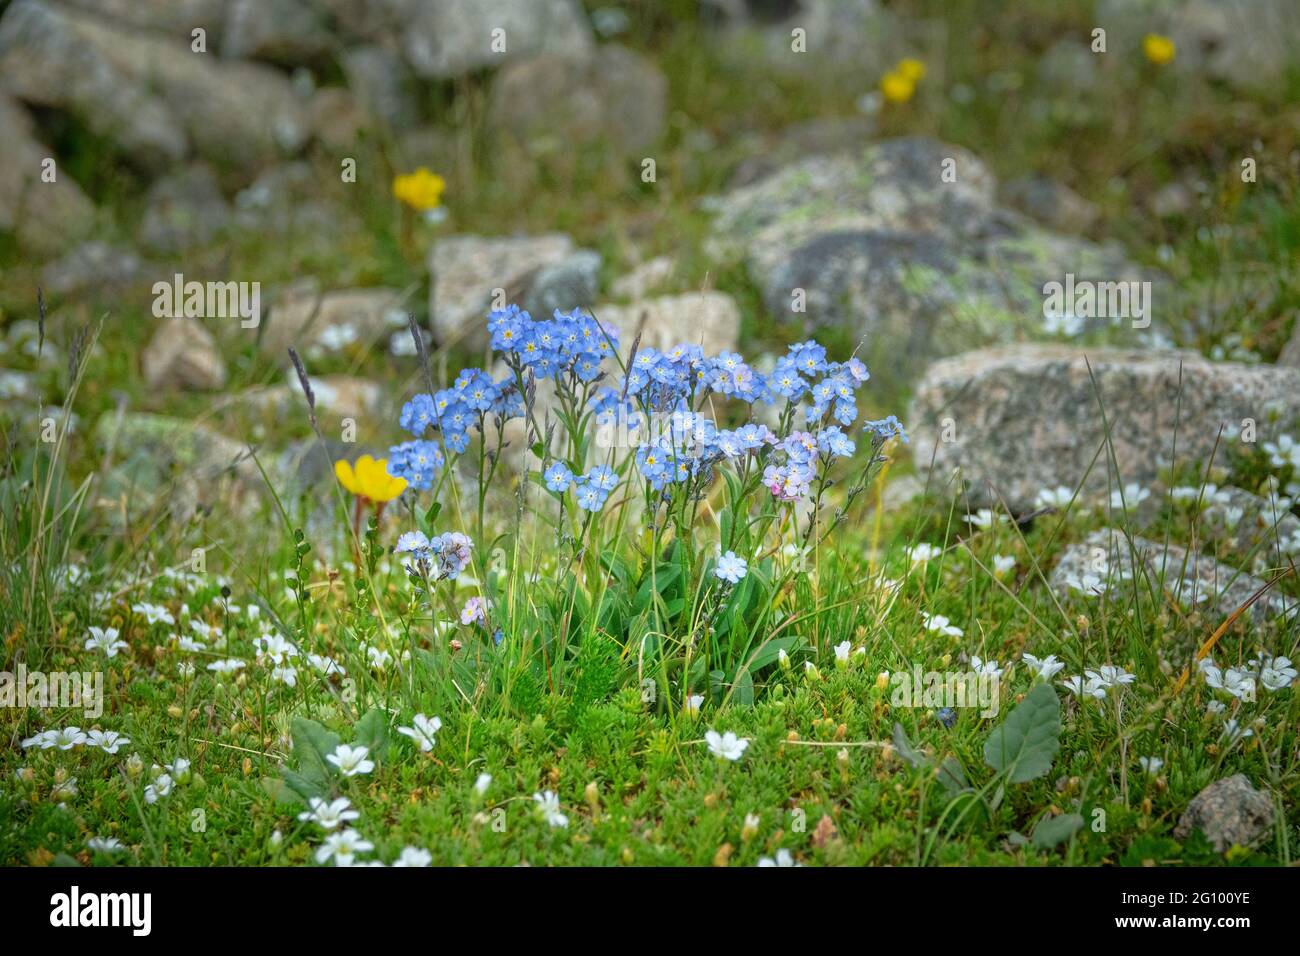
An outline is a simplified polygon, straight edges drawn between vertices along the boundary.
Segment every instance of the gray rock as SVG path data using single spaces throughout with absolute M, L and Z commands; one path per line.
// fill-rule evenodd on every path
M 221 34 L 224 27 L 230 0 L 61 0 L 62 5 L 76 8 L 100 18 L 136 28 L 158 33 L 189 44 L 195 28 L 206 31 L 207 49 L 213 53 L 219 48 Z
M 146 279 L 146 268 L 139 255 L 130 248 L 114 246 L 102 241 L 93 240 L 78 245 L 66 254 L 46 265 L 42 271 L 42 283 L 47 293 L 70 298 L 86 295 L 113 296 Z
M 114 522 L 134 513 L 137 521 L 156 507 L 166 508 L 174 520 L 184 522 L 218 505 L 231 509 L 230 514 L 245 517 L 260 500 L 257 494 L 265 485 L 246 445 L 192 421 L 160 415 L 114 411 L 103 414 L 95 427 L 95 440 L 104 450 L 105 464 L 96 493 L 96 503 Z
M 553 233 L 533 236 L 495 237 L 460 235 L 441 239 L 435 243 L 430 253 L 431 290 L 430 297 L 431 330 L 440 345 L 461 342 L 472 349 L 486 342 L 485 318 L 491 308 L 495 290 L 502 290 L 504 302 L 523 302 L 539 270 L 568 259 L 574 251 L 572 241 L 567 235 Z
M 67 111 L 146 170 L 165 171 L 193 152 L 218 164 L 239 164 L 237 171 L 254 170 L 282 154 L 295 152 L 305 144 L 310 132 L 308 119 L 288 80 L 272 68 L 251 63 L 222 61 L 211 55 L 194 54 L 186 44 L 98 20 L 39 0 L 16 0 L 0 18 L 0 71 L 11 94 L 31 104 Z
M 1061 97 L 1078 98 L 1082 93 L 1095 89 L 1099 78 L 1099 65 L 1102 55 L 1093 53 L 1088 43 L 1078 40 L 1066 38 L 1058 41 L 1044 53 L 1037 67 L 1038 79 L 1043 88 Z
M 398 36 L 409 19 L 412 0 L 313 0 L 314 4 L 322 10 L 344 40 L 359 43 L 369 43 Z
M 503 69 L 493 85 L 487 119 L 492 134 L 520 146 L 530 154 L 552 154 L 598 143 L 621 155 L 636 155 L 661 138 L 666 122 L 667 81 L 656 65 L 647 58 L 617 45 L 603 45 L 591 56 L 571 57 L 549 55 L 516 62 Z
M 347 155 L 347 151 L 358 148 L 363 131 L 374 125 L 375 119 L 358 101 L 349 89 L 338 87 L 325 87 L 315 91 L 311 97 L 308 106 L 312 129 L 318 142 L 328 150 Z
M 730 296 L 715 290 L 646 299 L 627 305 L 600 305 L 593 312 L 602 321 L 618 329 L 621 349 L 628 349 L 639 331 L 641 335 L 641 346 L 665 350 L 682 343 L 701 345 L 706 353 L 711 355 L 738 349 L 741 318 L 739 308 Z
M 1105 433 L 1098 407 L 1098 391 L 1104 404 L 1113 451 L 1122 483 L 1152 484 L 1169 458 L 1176 433 L 1178 462 L 1204 461 L 1212 454 L 1221 429 L 1240 428 L 1244 418 L 1257 421 L 1264 440 L 1273 412 L 1284 430 L 1300 413 L 1300 370 L 1269 366 L 1211 362 L 1192 352 L 1093 350 L 1047 345 L 1022 345 L 971 352 L 931 364 L 917 388 L 908 420 L 919 465 L 936 469 L 940 478 L 960 467 L 973 502 L 993 506 L 1002 495 L 1014 510 L 1030 511 L 1039 490 L 1077 485 L 1092 464 Z M 1115 483 L 1107 480 L 1109 454 L 1104 451 L 1090 471 L 1084 495 L 1106 495 Z
M 310 380 L 316 403 L 317 418 L 323 422 L 338 422 L 345 418 L 371 420 L 378 417 L 385 398 L 384 391 L 378 382 L 347 375 L 312 376 Z M 295 373 L 289 371 L 286 376 L 286 384 L 250 389 L 238 395 L 238 404 L 251 411 L 278 419 L 289 416 L 306 414 L 307 405 Z
M 407 59 L 419 76 L 437 79 L 456 77 L 482 67 L 499 66 L 509 61 L 542 53 L 581 57 L 590 53 L 594 44 L 590 30 L 577 3 L 572 0 L 431 0 L 413 6 L 401 33 Z M 495 36 L 505 39 L 504 53 L 493 49 L 495 30 L 505 31 Z
M 1049 586 L 1060 595 L 1080 594 L 1091 595 L 1129 588 L 1136 571 L 1141 593 L 1149 593 L 1148 586 L 1168 595 L 1188 609 L 1208 609 L 1220 617 L 1225 617 L 1246 603 L 1265 585 L 1264 581 L 1204 554 L 1173 544 L 1125 534 L 1115 529 L 1100 529 L 1063 551 L 1049 578 Z M 1295 613 L 1300 602 L 1273 590 L 1251 607 L 1250 616 L 1258 623 Z
M 775 138 L 766 138 L 756 142 L 731 178 L 728 186 L 734 189 L 751 184 L 784 167 L 811 155 L 847 152 L 858 152 L 865 148 L 875 134 L 876 122 L 871 116 L 820 118 L 795 124 L 782 130 Z
M 310 0 L 229 0 L 221 50 L 224 57 L 235 59 L 258 59 L 293 66 L 319 62 L 336 44 L 318 9 Z
M 532 281 L 523 306 L 535 318 L 549 318 L 556 309 L 567 312 L 577 308 L 590 309 L 597 298 L 602 260 L 598 253 L 588 250 L 577 250 L 563 260 L 540 268 Z
M 42 255 L 54 254 L 85 235 L 94 224 L 95 208 L 70 175 L 55 163 L 55 182 L 43 182 L 44 161 L 55 158 L 54 152 L 34 137 L 32 119 L 21 105 L 0 94 L 0 143 L 4 144 L 4 158 L 0 165 L 0 232 L 14 232 L 20 246 Z
M 963 148 L 924 138 L 906 138 L 887 141 L 860 151 L 808 157 L 752 184 L 738 189 L 715 201 L 714 243 L 719 249 L 738 248 L 761 269 L 770 269 L 794 245 L 824 233 L 882 231 L 935 233 L 966 241 L 994 233 L 996 179 L 976 156 Z M 958 179 L 951 183 L 941 182 L 945 160 L 951 160 Z
M 230 222 L 230 209 L 222 193 L 215 174 L 205 165 L 198 164 L 182 168 L 157 180 L 147 194 L 145 210 L 138 232 L 138 238 L 142 245 L 155 252 L 172 253 L 207 245 L 223 234 Z
M 373 44 L 352 48 L 343 54 L 342 63 L 349 87 L 361 106 L 372 116 L 393 128 L 408 128 L 419 120 L 413 80 L 408 69 L 397 52 L 383 45 Z
M 280 478 L 277 491 L 291 499 L 325 485 L 335 479 L 334 462 L 341 459 L 354 460 L 363 454 L 384 454 L 355 444 L 329 439 L 323 441 L 313 438 L 293 442 L 282 451 L 274 463 L 275 471 Z M 331 497 L 324 505 L 332 510 L 335 505 Z
M 217 390 L 224 387 L 227 377 L 226 368 L 213 336 L 199 321 L 189 318 L 170 318 L 162 321 L 150 342 L 141 354 L 141 368 L 146 386 L 152 390 L 175 388 L 198 390 Z
M 322 175 L 303 160 L 270 166 L 235 196 L 233 221 L 236 228 L 264 235 L 298 234 L 300 242 L 305 240 L 324 249 L 337 248 L 337 234 L 361 229 L 361 225 L 350 211 L 342 207 L 339 198 L 331 191 L 333 180 L 327 179 L 322 183 Z
M 1274 807 L 1270 792 L 1257 790 L 1243 773 L 1213 782 L 1194 797 L 1180 819 L 1174 833 L 1176 840 L 1185 840 L 1196 830 L 1200 830 L 1219 853 L 1224 853 L 1233 846 L 1250 847 L 1264 838 L 1274 825 Z
M 1097 5 L 1096 22 L 1107 29 L 1117 48 L 1121 43 L 1130 50 L 1137 48 L 1148 31 L 1168 35 L 1176 44 L 1176 57 L 1169 67 L 1187 76 L 1220 80 L 1242 91 L 1260 91 L 1274 89 L 1300 61 L 1300 9 L 1290 0 L 1172 0 L 1156 4 L 1146 0 L 1105 0 Z
M 280 362 L 287 362 L 287 350 L 291 345 L 301 354 L 310 357 L 354 346 L 366 347 L 384 338 L 388 331 L 406 324 L 404 302 L 400 290 L 385 288 L 365 288 L 323 291 L 316 280 L 307 278 L 277 292 L 267 319 L 263 321 L 259 344 L 264 353 Z
M 611 286 L 612 293 L 617 297 L 631 299 L 641 299 L 667 285 L 671 282 L 676 266 L 675 260 L 670 256 L 665 255 L 653 258 L 637 266 L 630 272 L 614 281 Z
M 1011 180 L 1003 184 L 1000 193 L 1003 202 L 1049 228 L 1063 233 L 1081 233 L 1087 231 L 1098 219 L 1097 207 L 1065 185 L 1048 177 L 1030 176 Z
M 927 356 L 949 354 L 978 345 L 1054 333 L 1046 323 L 1044 285 L 1074 275 L 1077 280 L 1158 280 L 1128 261 L 1121 248 L 1048 232 L 995 204 L 996 182 L 981 161 L 966 150 L 930 139 L 890 140 L 860 152 L 809 157 L 712 202 L 717 215 L 709 248 L 717 257 L 742 257 L 772 316 L 796 327 L 795 335 L 827 326 L 862 334 L 866 347 L 861 357 L 903 384 Z M 955 182 L 944 182 L 945 168 L 955 173 Z
M 877 79 L 903 45 L 902 24 L 876 0 L 771 0 L 741 4 L 723 0 L 714 6 L 728 10 L 730 27 L 724 36 L 724 54 L 752 59 L 757 54 L 772 71 L 787 75 L 803 75 L 829 72 L 835 76 Z M 792 47 L 794 29 L 804 30 L 805 50 L 797 53 Z

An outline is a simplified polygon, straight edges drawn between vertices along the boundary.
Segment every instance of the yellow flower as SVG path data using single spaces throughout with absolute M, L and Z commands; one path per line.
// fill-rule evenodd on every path
M 926 69 L 925 65 L 922 61 L 912 58 L 904 58 L 898 64 L 895 70 L 896 73 L 910 80 L 914 83 L 919 82 L 926 74 Z
M 883 76 L 880 82 L 880 89 L 886 100 L 893 103 L 904 103 L 911 99 L 915 91 L 915 80 L 898 71 L 891 71 Z
M 1165 65 L 1174 59 L 1176 52 L 1174 41 L 1168 37 L 1153 33 L 1145 36 L 1143 42 L 1143 50 L 1147 60 L 1156 65 Z
M 386 469 L 387 459 L 376 460 L 371 455 L 362 455 L 357 460 L 354 466 L 345 460 L 335 461 L 335 474 L 344 488 L 354 495 L 379 503 L 391 501 L 400 495 L 407 485 L 407 481 L 403 478 L 391 476 Z
M 441 204 L 441 196 L 445 188 L 445 182 L 442 177 L 432 172 L 425 167 L 420 167 L 412 173 L 396 176 L 393 183 L 393 192 L 395 197 L 418 211 L 427 211 L 435 209 Z

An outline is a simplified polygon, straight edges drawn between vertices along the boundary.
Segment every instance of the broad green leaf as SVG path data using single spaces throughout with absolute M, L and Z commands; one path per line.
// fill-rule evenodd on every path
M 336 749 L 340 741 L 339 736 L 331 732 L 315 721 L 301 717 L 294 717 L 291 723 L 291 737 L 293 741 L 293 754 L 296 772 L 315 786 L 325 789 L 333 775 L 333 768 L 325 758 Z
M 954 796 L 970 788 L 962 765 L 958 759 L 952 756 L 947 756 L 936 769 L 936 776 L 950 797 Z
M 381 756 L 387 740 L 387 715 L 385 711 L 379 708 L 372 708 L 358 720 L 354 726 L 354 733 L 355 743 L 368 748 L 370 758 L 378 760 Z
M 893 736 L 893 745 L 900 756 L 916 769 L 929 765 L 929 758 L 915 750 L 908 738 L 906 732 L 901 723 L 895 722 Z
M 1032 838 L 1034 845 L 1040 849 L 1050 849 L 1065 841 L 1084 826 L 1084 819 L 1080 814 L 1070 813 L 1044 819 L 1040 821 L 1033 831 Z
M 740 706 L 752 706 L 754 702 L 754 687 L 752 677 L 748 671 L 739 674 L 738 678 L 733 681 L 731 691 L 731 701 Z
M 286 790 L 297 794 L 305 801 L 313 797 L 325 797 L 328 791 L 328 786 L 307 778 L 286 768 L 281 770 Z M 284 798 L 284 790 L 281 795 L 277 796 L 277 802 L 290 802 Z
M 1059 749 L 1059 738 L 1061 730 L 1059 698 L 1049 684 L 1039 682 L 1018 706 L 1014 708 L 1002 723 L 991 731 L 984 747 L 984 759 L 994 770 L 1007 773 L 1009 782 L 1020 783 L 1042 776 L 1048 772 Z

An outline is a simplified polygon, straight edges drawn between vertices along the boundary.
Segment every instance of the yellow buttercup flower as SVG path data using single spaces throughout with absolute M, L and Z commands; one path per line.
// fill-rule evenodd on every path
M 922 61 L 912 58 L 905 58 L 900 61 L 895 69 L 896 73 L 910 80 L 914 83 L 919 82 L 926 74 L 926 69 L 925 65 Z
M 1174 41 L 1169 37 L 1153 33 L 1145 36 L 1143 42 L 1143 50 L 1147 60 L 1156 65 L 1165 65 L 1175 58 L 1176 50 Z
M 362 455 L 357 459 L 355 466 L 344 460 L 335 461 L 335 474 L 345 489 L 354 495 L 378 503 L 385 503 L 398 497 L 407 486 L 406 479 L 390 475 L 386 469 L 387 459 L 375 459 L 369 455 Z
M 880 90 L 887 101 L 894 103 L 904 103 L 911 99 L 914 94 L 916 84 L 915 80 L 898 71 L 891 71 L 883 76 L 880 82 Z
M 429 211 L 440 207 L 442 194 L 445 188 L 445 180 L 425 167 L 420 167 L 413 172 L 396 176 L 393 183 L 393 192 L 395 197 L 418 211 Z

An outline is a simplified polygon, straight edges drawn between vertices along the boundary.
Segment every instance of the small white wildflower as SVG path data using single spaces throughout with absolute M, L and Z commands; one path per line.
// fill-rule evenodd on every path
M 1122 491 L 1118 490 L 1111 493 L 1110 501 L 1112 509 L 1134 508 L 1151 496 L 1150 490 L 1136 483 L 1129 483 L 1124 486 Z
M 545 821 L 553 828 L 566 828 L 568 824 L 568 818 L 561 810 L 561 805 L 557 794 L 549 790 L 534 794 L 533 799 L 537 805 L 538 811 Z
M 1065 667 L 1065 664 L 1057 659 L 1054 654 L 1041 659 L 1027 653 L 1022 653 L 1022 660 L 1035 674 L 1041 680 L 1048 681 Z
M 790 850 L 782 848 L 776 851 L 775 857 L 761 857 L 757 865 L 760 867 L 796 867 L 802 865 L 795 861 Z
M 396 867 L 429 867 L 432 862 L 432 855 L 430 851 L 422 848 L 407 846 L 401 852 L 399 856 L 392 865 Z
M 333 859 L 336 866 L 350 866 L 354 863 L 356 856 L 373 849 L 373 844 L 365 839 L 354 829 L 348 829 L 343 831 L 329 834 L 322 845 L 316 851 L 315 858 L 318 863 L 324 863 Z
M 368 747 L 356 745 L 339 744 L 333 753 L 329 754 L 326 759 L 338 769 L 346 777 L 369 773 L 375 766 L 374 762 L 368 759 Z
M 115 658 L 120 650 L 127 649 L 128 645 L 123 641 L 118 639 L 118 629 L 112 628 L 103 629 L 92 626 L 88 628 L 89 636 L 85 641 L 84 646 L 86 650 L 100 650 L 110 659 Z
M 718 757 L 731 761 L 737 761 L 742 757 L 749 743 L 749 739 L 737 737 L 731 730 L 722 735 L 713 730 L 708 730 L 705 735 L 706 742 L 711 753 Z
M 351 807 L 350 801 L 343 796 L 329 802 L 317 796 L 309 799 L 309 809 L 299 814 L 298 819 L 305 822 L 314 822 L 327 831 L 336 829 L 343 823 L 360 818 L 359 812 Z
M 413 719 L 413 727 L 399 726 L 398 732 L 408 737 L 417 743 L 423 752 L 430 752 L 436 744 L 436 735 L 441 728 L 443 722 L 437 717 L 427 717 L 421 713 L 417 713 Z

